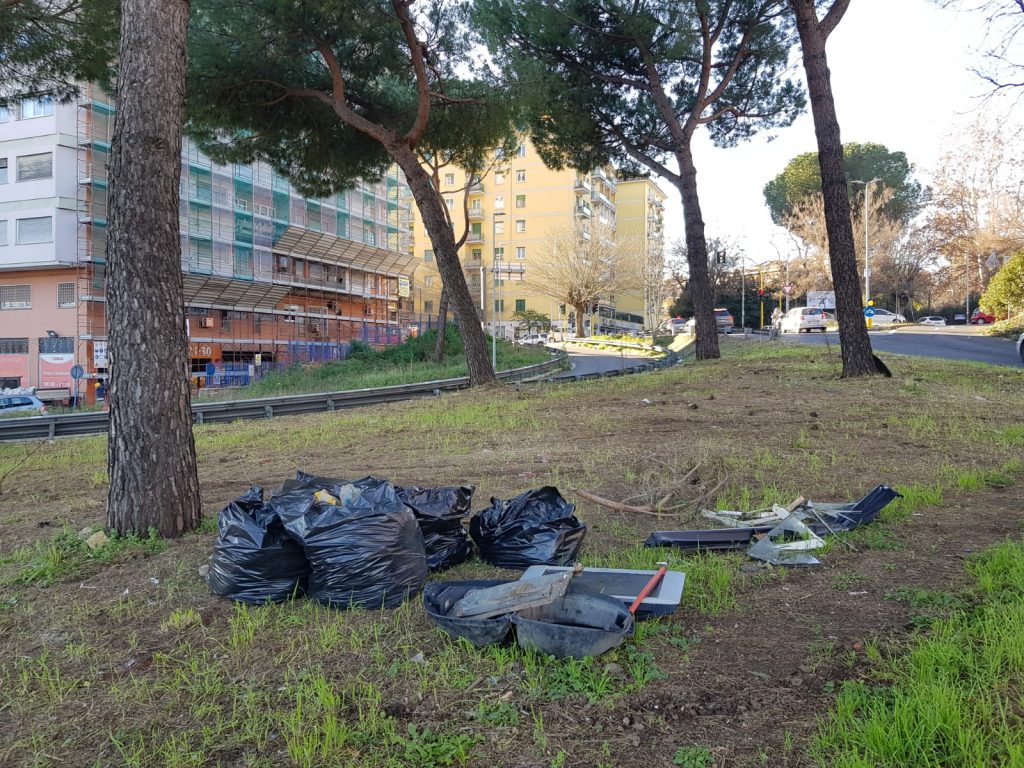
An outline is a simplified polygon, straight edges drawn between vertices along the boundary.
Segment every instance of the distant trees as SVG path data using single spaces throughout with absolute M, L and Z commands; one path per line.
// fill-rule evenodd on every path
M 317 0 L 291 4 L 276 0 L 194 0 L 190 36 L 189 103 L 191 126 L 211 154 L 222 160 L 249 161 L 262 157 L 309 195 L 323 194 L 349 186 L 358 178 L 376 178 L 393 161 L 404 173 L 432 244 L 445 295 L 456 316 L 465 349 L 471 382 L 475 385 L 495 380 L 484 337 L 458 256 L 451 218 L 423 160 L 432 155 L 451 157 L 463 168 L 480 168 L 486 155 L 504 144 L 512 130 L 510 106 L 487 81 L 463 75 L 473 44 L 459 3 L 440 0 L 420 6 L 409 0 Z
M 512 318 L 525 326 L 528 333 L 532 333 L 534 329 L 541 331 L 548 331 L 551 327 L 551 319 L 547 314 L 531 309 L 514 311 Z
M 760 130 L 789 125 L 805 104 L 801 88 L 786 76 L 794 26 L 785 0 L 660 0 L 627 4 L 603 0 L 477 0 L 477 20 L 487 31 L 489 44 L 508 77 L 515 77 L 521 86 L 520 96 L 530 112 L 530 126 L 535 144 L 548 165 L 586 170 L 613 160 L 628 170 L 646 169 L 672 182 L 683 200 L 690 291 L 695 307 L 698 359 L 718 358 L 719 354 L 692 138 L 703 127 L 718 146 L 730 146 Z
M 572 225 L 555 228 L 550 232 L 545 246 L 548 256 L 531 263 L 526 275 L 526 283 L 535 291 L 574 309 L 576 321 L 576 337 L 585 337 L 584 319 L 601 299 L 631 284 L 631 279 L 628 249 L 616 241 L 613 229 L 599 223 L 588 225 L 578 222 Z

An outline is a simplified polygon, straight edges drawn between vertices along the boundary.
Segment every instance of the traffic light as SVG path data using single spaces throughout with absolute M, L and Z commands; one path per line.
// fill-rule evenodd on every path
M 766 292 L 764 288 L 759 288 L 758 291 L 758 296 L 763 298 L 765 296 Z
M 722 250 L 718 250 L 716 253 L 716 263 L 723 266 L 726 262 L 726 251 Z

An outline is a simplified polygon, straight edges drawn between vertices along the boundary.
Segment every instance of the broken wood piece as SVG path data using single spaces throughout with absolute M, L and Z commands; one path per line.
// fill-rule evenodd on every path
M 800 495 L 793 500 L 790 504 L 785 507 L 786 511 L 791 513 L 797 509 L 806 505 L 807 501 L 803 495 Z
M 453 605 L 447 615 L 458 618 L 486 619 L 510 613 L 526 608 L 544 606 L 564 595 L 572 578 L 583 569 L 580 565 L 573 570 L 516 581 L 487 588 L 471 590 Z
M 654 507 L 629 505 L 611 500 L 581 489 L 570 489 L 575 493 L 583 498 L 596 504 L 617 511 L 649 515 L 659 517 L 668 517 L 673 516 L 673 513 L 663 512 Z

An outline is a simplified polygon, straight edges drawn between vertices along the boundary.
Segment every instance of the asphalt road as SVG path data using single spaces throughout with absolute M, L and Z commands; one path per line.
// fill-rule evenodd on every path
M 924 327 L 909 324 L 882 330 L 872 330 L 870 334 L 873 350 L 879 352 L 981 362 L 1019 368 L 1023 367 L 1016 351 L 1015 343 L 1004 339 L 980 335 L 980 328 L 971 326 Z M 826 334 L 815 333 L 786 334 L 781 338 L 788 343 L 838 344 L 838 333 L 832 331 Z
M 571 378 L 578 375 L 619 369 L 631 366 L 650 359 L 649 357 L 628 355 L 611 354 L 606 350 L 591 350 L 580 347 L 569 352 L 570 361 L 573 366 L 571 370 L 562 372 L 554 377 L 555 379 L 564 378 Z

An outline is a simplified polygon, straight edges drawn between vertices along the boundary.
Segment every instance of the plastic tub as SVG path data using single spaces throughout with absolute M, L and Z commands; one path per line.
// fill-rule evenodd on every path
M 464 638 L 473 644 L 480 647 L 503 642 L 508 635 L 511 627 L 511 615 L 505 615 L 487 619 L 461 618 L 449 616 L 447 611 L 470 590 L 492 587 L 511 582 L 507 580 L 463 580 L 459 581 L 445 581 L 427 582 L 423 591 L 423 604 L 429 619 L 453 638 Z
M 595 657 L 617 646 L 634 633 L 633 618 L 621 600 L 574 586 L 564 596 L 547 605 L 523 610 L 511 616 L 519 643 L 523 648 L 534 649 L 559 658 L 572 658 Z

